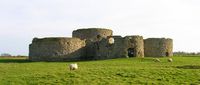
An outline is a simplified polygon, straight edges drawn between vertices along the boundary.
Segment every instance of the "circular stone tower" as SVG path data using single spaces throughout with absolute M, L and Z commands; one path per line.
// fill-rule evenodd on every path
M 107 38 L 105 37 L 110 36 L 114 35 L 113 34 L 113 31 L 109 29 L 99 28 L 90 28 L 86 29 L 80 29 L 73 31 L 73 32 L 72 36 L 77 38 L 89 40 L 93 41 L 97 39 L 99 37 Z
M 160 57 L 169 56 L 173 56 L 173 40 L 169 38 L 149 38 L 145 40 L 144 41 L 145 55 L 147 57 Z
M 29 45 L 29 60 L 34 61 L 64 61 L 73 60 L 77 60 L 81 59 L 82 55 L 83 57 L 85 52 L 84 49 L 85 45 L 85 41 L 78 38 L 67 38 L 62 37 L 58 38 L 44 38 L 38 39 L 40 38 L 34 38 L 32 42 L 33 43 Z
M 126 36 L 125 39 L 125 50 L 128 57 L 144 57 L 144 41 L 142 36 L 136 36 L 138 35 L 134 36 Z

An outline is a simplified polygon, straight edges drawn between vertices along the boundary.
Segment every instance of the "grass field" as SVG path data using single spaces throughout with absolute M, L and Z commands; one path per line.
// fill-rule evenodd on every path
M 143 58 L 145 59 L 137 58 L 132 58 L 112 59 L 108 60 L 90 61 L 85 61 L 75 62 L 79 65 L 79 69 L 71 72 L 68 68 L 69 64 L 74 62 L 30 62 L 24 59 L 15 59 L 9 58 L 11 59 L 1 58 L 0 61 L 0 85 L 41 85 L 45 84 L 49 85 L 133 85 L 137 84 L 154 85 L 181 85 L 179 84 L 188 85 L 200 85 L 200 57 L 173 57 L 174 62 L 167 62 L 167 58 L 160 58 L 161 62 L 154 62 L 152 58 Z

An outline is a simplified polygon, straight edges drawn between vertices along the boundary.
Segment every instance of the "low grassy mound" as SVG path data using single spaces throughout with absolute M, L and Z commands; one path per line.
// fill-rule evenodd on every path
M 132 58 L 112 59 L 108 60 L 90 61 L 85 61 L 75 62 L 79 65 L 79 69 L 74 71 L 70 71 L 68 67 L 69 64 L 74 62 L 30 62 L 27 60 L 21 58 L 19 59 L 14 58 L 14 59 L 8 58 L 10 59 L 2 58 L 0 60 L 0 85 L 35 85 L 39 84 L 44 85 L 42 84 L 69 85 L 118 85 L 151 84 L 163 85 L 184 84 L 189 84 L 196 85 L 200 84 L 200 57 L 194 57 L 173 57 L 173 62 L 168 62 L 166 58 L 159 58 L 161 62 L 154 62 L 153 58 Z

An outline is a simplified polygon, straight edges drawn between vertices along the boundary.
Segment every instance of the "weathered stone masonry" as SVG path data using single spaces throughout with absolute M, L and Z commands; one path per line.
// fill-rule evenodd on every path
M 147 57 L 151 56 L 149 57 L 156 57 L 173 56 L 173 40 L 169 38 L 149 38 L 144 41 L 144 45 L 145 49 L 144 48 L 145 52 L 145 56 Z
M 91 28 L 89 29 L 79 29 L 74 31 L 73 30 L 72 37 L 80 38 L 81 39 L 85 39 L 89 40 L 94 41 L 97 39 L 97 36 L 101 36 L 101 37 L 105 38 L 109 36 L 112 36 L 113 35 L 113 31 L 109 29 L 97 28 Z
M 86 47 L 85 52 L 86 52 L 85 59 L 94 59 L 94 58 L 96 55 L 98 47 L 97 45 L 99 45 L 96 43 L 100 41 L 104 38 L 108 38 L 106 37 L 111 36 L 113 35 L 113 31 L 109 29 L 97 28 L 92 28 L 88 29 L 80 29 L 73 31 L 72 36 L 78 38 L 83 39 L 81 40 L 86 40 L 86 45 L 85 49 Z
M 109 59 L 113 58 L 128 57 L 144 57 L 143 37 L 141 36 L 129 36 L 123 37 L 117 36 L 119 37 L 113 36 L 112 35 L 113 39 L 114 37 L 115 43 L 111 44 L 108 43 L 108 39 L 103 39 L 99 42 L 95 42 L 100 44 L 98 46 L 97 48 L 97 44 L 96 47 L 95 52 L 94 59 Z
M 78 38 L 41 38 L 43 39 L 34 38 L 32 42 L 29 47 L 29 59 L 33 61 L 59 61 L 76 60 L 80 60 L 82 56 L 86 55 L 85 54 L 85 41 L 81 40 Z
M 137 35 L 123 37 L 119 36 L 115 36 L 113 35 L 113 31 L 109 29 L 97 28 L 91 28 L 87 29 L 79 29 L 72 32 L 73 37 L 72 38 L 62 37 L 40 38 L 34 38 L 32 42 L 29 46 L 29 60 L 34 61 L 62 61 L 83 60 L 89 60 L 110 59 L 114 58 L 131 57 L 140 57 L 149 56 L 154 57 L 169 56 L 173 56 L 173 43 L 172 39 L 167 38 L 150 38 L 145 40 L 144 41 L 142 36 L 135 36 Z M 113 43 L 110 43 L 109 39 L 113 38 Z

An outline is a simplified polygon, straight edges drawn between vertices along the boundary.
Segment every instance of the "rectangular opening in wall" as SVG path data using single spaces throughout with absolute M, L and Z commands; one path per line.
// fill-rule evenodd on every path
M 166 56 L 168 57 L 169 56 L 169 52 L 166 52 Z
M 128 50 L 128 57 L 135 57 L 135 52 L 134 48 L 128 48 L 127 52 Z

